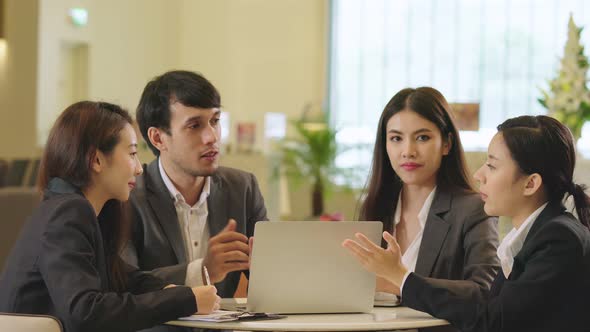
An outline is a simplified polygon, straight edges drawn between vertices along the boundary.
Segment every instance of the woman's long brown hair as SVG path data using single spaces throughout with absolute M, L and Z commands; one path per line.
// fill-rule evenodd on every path
M 70 106 L 59 116 L 50 132 L 41 161 L 38 179 L 38 188 L 42 191 L 46 189 L 51 178 L 59 177 L 83 191 L 90 185 L 92 160 L 98 150 L 107 155 L 111 154 L 120 140 L 120 133 L 127 124 L 132 124 L 132 119 L 128 113 L 117 105 L 101 102 L 81 101 Z M 126 280 L 125 264 L 119 255 L 130 234 L 130 221 L 127 204 L 113 199 L 106 202 L 98 217 L 104 244 L 111 284 L 116 291 L 125 290 Z

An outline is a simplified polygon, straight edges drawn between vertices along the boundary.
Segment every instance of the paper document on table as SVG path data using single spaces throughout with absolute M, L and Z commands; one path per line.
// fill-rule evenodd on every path
M 243 312 L 233 311 L 218 310 L 206 315 L 202 314 L 195 314 L 190 316 L 178 318 L 180 319 L 178 320 L 197 321 L 216 322 L 220 322 L 233 321 L 238 320 L 239 315 Z
M 274 314 L 264 313 L 256 313 L 233 311 L 219 310 L 209 314 L 205 315 L 201 315 L 197 314 L 185 317 L 178 318 L 180 320 L 193 321 L 216 322 L 225 322 L 241 320 L 260 320 L 279 319 L 287 316 Z

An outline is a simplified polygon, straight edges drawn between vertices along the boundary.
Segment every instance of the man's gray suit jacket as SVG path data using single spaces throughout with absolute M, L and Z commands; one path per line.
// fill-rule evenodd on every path
M 150 271 L 167 282 L 180 285 L 185 283 L 188 262 L 186 255 L 184 243 L 173 200 L 161 177 L 157 159 L 148 165 L 144 165 L 144 173 L 137 178 L 136 188 L 132 192 L 130 198 L 133 222 L 131 239 L 122 254 L 125 261 L 141 270 Z M 237 231 L 249 237 L 253 235 L 255 222 L 262 220 L 268 220 L 263 198 L 254 175 L 243 171 L 225 167 L 219 167 L 215 174 L 211 176 L 211 190 L 207 201 L 209 213 L 207 221 L 211 238 L 219 233 L 226 225 L 231 217 L 237 221 Z M 221 297 L 233 297 L 240 278 L 240 270 L 228 274 L 224 281 L 215 284 Z

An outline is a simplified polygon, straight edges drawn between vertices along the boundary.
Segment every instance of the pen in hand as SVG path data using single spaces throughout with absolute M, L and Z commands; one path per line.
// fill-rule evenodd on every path
M 207 267 L 205 266 L 203 266 L 203 273 L 205 277 L 205 281 L 207 286 L 211 285 L 211 283 Z

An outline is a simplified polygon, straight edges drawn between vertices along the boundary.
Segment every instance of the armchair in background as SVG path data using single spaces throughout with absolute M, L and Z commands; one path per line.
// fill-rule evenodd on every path
M 24 223 L 28 218 L 39 203 L 41 198 L 40 194 L 35 188 L 29 187 L 7 187 L 5 188 L 0 188 L 0 211 L 2 211 L 2 215 L 0 218 L 0 271 L 3 268 L 5 261 L 17 238 Z M 1 327 L 0 331 L 4 331 Z
M 58 319 L 52 316 L 42 315 L 17 314 L 9 313 L 0 313 L 0 331 L 23 332 L 63 332 L 62 324 Z

